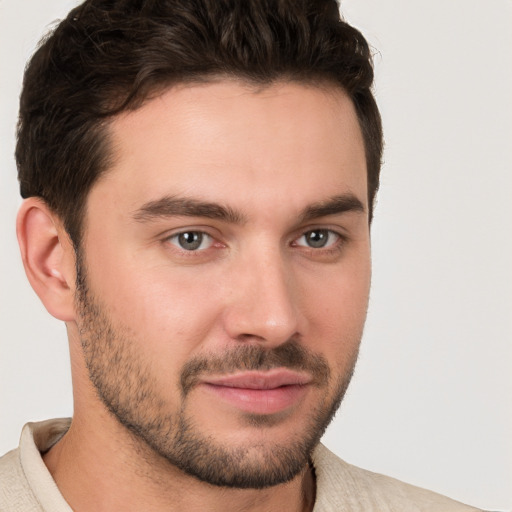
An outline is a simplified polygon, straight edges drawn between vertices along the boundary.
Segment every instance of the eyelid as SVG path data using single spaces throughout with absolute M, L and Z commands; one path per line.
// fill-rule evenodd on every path
M 347 238 L 337 230 L 327 227 L 311 227 L 306 230 L 302 230 L 301 234 L 293 240 L 293 244 L 298 246 L 317 251 L 324 250 L 328 250 L 333 248 L 333 246 L 338 245 L 340 241 L 343 241 Z M 312 247 L 306 244 L 299 244 L 298 241 L 310 233 L 314 232 L 319 231 L 327 232 L 329 237 L 335 236 L 335 240 L 330 242 L 328 240 L 328 245 L 318 248 Z
M 199 226 L 181 226 L 172 230 L 168 230 L 159 236 L 161 243 L 172 245 L 173 249 L 187 256 L 196 256 L 207 251 L 213 247 L 218 248 L 226 248 L 226 243 L 222 241 L 222 237 L 218 233 L 212 234 L 211 226 Z M 309 225 L 297 230 L 289 242 L 291 247 L 295 247 L 317 253 L 336 252 L 347 242 L 349 238 L 342 227 L 329 225 Z M 208 247 L 187 250 L 179 245 L 176 238 L 185 233 L 200 233 L 209 239 Z M 328 245 L 323 247 L 313 247 L 305 243 L 298 243 L 303 237 L 316 230 L 328 232 L 330 237 L 334 237 L 334 240 L 328 241 Z
M 222 239 L 218 233 L 217 230 L 207 225 L 199 225 L 187 226 L 181 225 L 181 226 L 162 232 L 158 237 L 159 242 L 178 257 L 196 258 L 202 255 L 207 255 L 214 247 L 219 249 L 225 247 L 225 244 L 221 241 Z M 177 240 L 179 236 L 186 233 L 199 233 L 208 238 L 209 242 L 207 247 L 194 249 L 188 249 L 181 247 Z
M 190 225 L 192 226 L 185 225 L 180 225 L 182 226 L 164 230 L 154 237 L 164 241 L 168 240 L 171 238 L 187 232 L 194 232 L 201 233 L 210 237 L 216 240 L 218 240 L 220 236 L 217 231 L 210 226 L 204 225 Z
M 167 241 L 173 245 L 179 250 L 192 253 L 193 252 L 199 252 L 204 251 L 208 249 L 213 245 L 215 241 L 213 237 L 207 233 L 202 231 L 194 230 L 186 230 L 174 234 L 168 237 Z M 180 246 L 179 240 L 180 236 L 187 233 L 195 233 L 200 235 L 201 239 L 199 247 L 192 249 L 187 249 L 184 247 Z M 205 244 L 208 245 L 205 247 L 201 247 Z

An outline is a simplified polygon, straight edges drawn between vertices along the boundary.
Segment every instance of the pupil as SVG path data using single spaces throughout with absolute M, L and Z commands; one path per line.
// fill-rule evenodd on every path
M 308 244 L 312 247 L 317 248 L 324 247 L 327 242 L 328 236 L 326 230 L 316 230 L 310 232 L 307 237 Z
M 187 250 L 194 250 L 200 247 L 202 240 L 202 234 L 197 232 L 186 232 L 179 235 L 179 242 L 181 247 Z

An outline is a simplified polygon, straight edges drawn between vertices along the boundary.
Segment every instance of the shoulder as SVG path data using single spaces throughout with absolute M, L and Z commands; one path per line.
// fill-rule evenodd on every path
M 417 487 L 386 476 L 369 471 L 350 465 L 335 455 L 322 445 L 319 445 L 312 456 L 317 479 L 317 497 L 314 512 L 332 512 L 341 510 L 345 511 L 370 512 L 475 512 L 479 510 L 428 490 Z
M 32 493 L 22 468 L 19 449 L 15 449 L 0 457 L 0 512 L 38 512 L 42 510 Z

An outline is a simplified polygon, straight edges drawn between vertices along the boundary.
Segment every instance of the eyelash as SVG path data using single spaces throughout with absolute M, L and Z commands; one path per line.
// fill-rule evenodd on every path
M 216 242 L 214 237 L 208 233 L 202 230 L 196 229 L 190 229 L 181 231 L 165 238 L 163 242 L 169 243 L 176 247 L 177 250 L 184 254 L 188 256 L 196 256 L 206 251 L 212 247 Z M 204 237 L 210 240 L 208 242 L 208 247 L 201 249 L 200 248 L 192 249 L 187 250 L 179 245 L 179 238 L 183 236 L 189 234 L 200 235 L 201 238 L 200 245 L 202 245 L 204 241 Z
M 294 238 L 290 245 L 293 247 L 300 247 L 305 251 L 319 255 L 324 254 L 326 255 L 339 252 L 345 244 L 347 240 L 346 236 L 332 229 L 322 227 L 320 228 L 311 228 L 301 233 L 298 237 Z M 180 253 L 189 257 L 196 257 L 200 256 L 217 244 L 219 249 L 226 247 L 221 243 L 216 241 L 214 237 L 204 230 L 198 229 L 189 229 L 178 232 L 166 237 L 163 242 L 172 244 Z M 209 238 L 208 247 L 202 249 L 198 248 L 187 250 L 179 245 L 179 238 L 188 234 L 200 235 L 200 236 Z M 329 238 L 335 237 L 334 241 L 329 243 L 329 245 L 321 247 L 313 247 L 306 245 L 299 244 L 298 241 L 307 236 L 316 232 L 326 233 Z M 200 245 L 205 241 L 201 240 Z
M 342 238 L 340 234 L 330 229 L 324 228 L 319 228 L 315 229 L 311 229 L 305 232 L 299 237 L 294 240 L 293 245 L 303 247 L 314 251 L 319 250 L 331 250 L 333 246 L 339 245 Z M 326 244 L 318 247 L 314 247 L 309 245 L 299 243 L 298 241 L 304 238 L 305 240 L 308 235 L 319 235 L 323 236 L 323 235 L 327 234 L 327 239 Z M 334 241 L 330 241 L 331 237 L 336 239 Z

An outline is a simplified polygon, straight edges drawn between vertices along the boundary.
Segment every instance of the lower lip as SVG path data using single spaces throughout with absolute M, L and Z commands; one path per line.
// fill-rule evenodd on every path
M 271 389 L 258 389 L 240 388 L 216 385 L 204 383 L 203 387 L 224 401 L 227 402 L 242 411 L 254 414 L 273 414 L 281 412 L 293 406 L 299 402 L 307 392 L 307 385 L 292 385 Z

